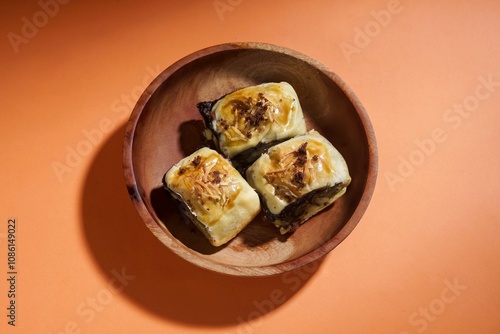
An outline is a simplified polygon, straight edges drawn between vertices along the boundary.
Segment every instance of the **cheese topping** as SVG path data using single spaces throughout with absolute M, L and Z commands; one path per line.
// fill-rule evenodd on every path
M 297 96 L 291 85 L 285 82 L 280 83 L 269 83 L 245 88 L 229 94 L 217 101 L 213 108 L 214 112 L 213 129 L 220 134 L 219 145 L 222 151 L 230 157 L 234 156 L 261 143 L 267 143 L 305 133 L 306 129 L 301 107 Z
M 333 186 L 338 183 L 344 183 L 346 187 L 351 181 L 345 161 L 338 151 L 323 137 L 317 132 L 313 130 L 305 135 L 299 136 L 272 147 L 255 162 L 247 171 L 248 182 L 263 196 L 271 213 L 278 214 L 288 205 L 311 191 L 327 186 Z
M 208 225 L 212 225 L 219 220 L 224 212 L 234 206 L 234 200 L 242 190 L 241 178 L 237 172 L 218 154 L 211 154 L 205 156 L 197 155 L 186 161 L 172 174 L 169 181 L 171 189 L 179 193 L 192 211 L 197 213 L 198 219 Z
M 188 207 L 190 214 L 189 218 L 205 235 L 214 246 L 220 246 L 235 237 L 260 211 L 260 201 L 257 194 L 233 166 L 217 152 L 208 148 L 202 148 L 173 166 L 165 175 L 164 183 L 175 198 L 183 203 Z

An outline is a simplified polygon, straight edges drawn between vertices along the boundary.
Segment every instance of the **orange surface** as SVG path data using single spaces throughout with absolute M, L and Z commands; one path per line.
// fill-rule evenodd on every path
M 414 0 L 338 1 L 259 1 L 255 0 L 157 1 L 67 1 L 44 0 L 22 2 L 4 1 L 0 6 L 2 82 L 0 204 L 0 333 L 369 333 L 500 333 L 500 201 L 500 156 L 497 149 L 500 138 L 500 19 L 500 4 L 497 0 L 457 1 Z M 353 233 L 322 261 L 284 275 L 255 279 L 223 276 L 196 267 L 175 256 L 158 241 L 141 222 L 125 190 L 121 168 L 121 148 L 125 122 L 142 89 L 161 71 L 179 58 L 207 46 L 232 41 L 262 41 L 291 48 L 317 59 L 342 77 L 359 96 L 373 122 L 379 147 L 379 179 L 370 207 Z M 8 219 L 16 220 L 15 298 L 8 298 Z M 15 300 L 15 327 L 8 324 L 9 304 Z

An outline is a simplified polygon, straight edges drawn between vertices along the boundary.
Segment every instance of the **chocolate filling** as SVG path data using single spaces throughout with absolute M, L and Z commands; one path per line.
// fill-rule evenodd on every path
M 265 201 L 262 201 L 267 219 L 276 224 L 280 221 L 278 227 L 283 227 L 287 229 L 289 233 L 293 232 L 301 225 L 305 222 L 304 217 L 307 212 L 308 207 L 313 206 L 319 207 L 320 206 L 324 206 L 327 201 L 345 187 L 344 183 L 340 182 L 332 186 L 327 186 L 316 189 L 299 198 L 287 206 L 278 214 L 272 214 L 265 205 Z
M 210 125 L 214 119 L 215 117 L 214 113 L 212 110 L 213 107 L 218 100 L 213 100 L 215 101 L 208 101 L 200 102 L 196 105 L 199 111 L 202 116 L 206 126 L 210 126 Z M 210 130 L 214 130 L 211 127 L 210 128 Z

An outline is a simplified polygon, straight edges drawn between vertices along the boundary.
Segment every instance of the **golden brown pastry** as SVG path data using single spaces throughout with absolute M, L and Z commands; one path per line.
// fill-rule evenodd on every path
M 217 152 L 209 148 L 202 148 L 177 163 L 165 174 L 163 182 L 165 187 L 178 202 L 182 211 L 198 228 L 208 239 L 212 245 L 217 246 L 223 245 L 235 237 L 260 211 L 260 203 L 258 195 L 247 182 L 225 158 Z
M 293 231 L 311 217 L 327 207 L 344 194 L 351 181 L 347 165 L 343 157 L 329 141 L 317 132 L 313 130 L 305 134 L 288 140 L 272 147 L 252 164 L 246 172 L 248 182 L 261 196 L 267 216 L 280 230 L 282 234 Z

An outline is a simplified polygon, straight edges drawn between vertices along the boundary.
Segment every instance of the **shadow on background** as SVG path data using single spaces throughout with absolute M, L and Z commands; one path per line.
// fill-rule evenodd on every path
M 90 252 L 101 271 L 110 280 L 114 279 L 117 272 L 125 275 L 127 282 L 120 294 L 125 296 L 138 306 L 160 317 L 176 321 L 197 325 L 223 325 L 242 324 L 270 312 L 283 304 L 301 289 L 318 268 L 321 263 L 315 262 L 294 271 L 279 275 L 253 278 L 228 276 L 197 267 L 177 256 L 165 246 L 149 231 L 136 212 L 126 190 L 122 170 L 122 145 L 125 129 L 124 125 L 108 138 L 97 155 L 86 178 L 82 196 L 81 211 L 84 231 Z

